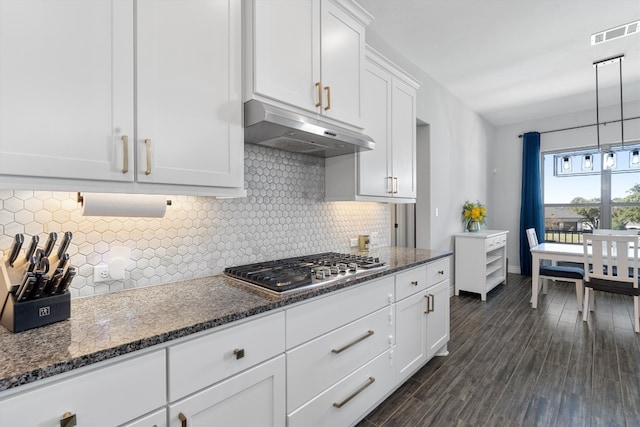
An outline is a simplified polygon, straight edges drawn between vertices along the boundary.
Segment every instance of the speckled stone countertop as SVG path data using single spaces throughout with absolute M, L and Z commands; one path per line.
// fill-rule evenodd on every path
M 388 269 L 360 275 L 347 281 L 339 281 L 306 291 L 285 296 L 272 295 L 222 275 L 213 276 L 86 298 L 72 300 L 70 320 L 14 334 L 0 326 L 0 391 L 12 388 L 75 369 L 221 325 L 282 307 L 441 258 L 451 256 L 451 252 L 390 247 L 372 250 L 369 255 L 379 257 L 388 264 Z

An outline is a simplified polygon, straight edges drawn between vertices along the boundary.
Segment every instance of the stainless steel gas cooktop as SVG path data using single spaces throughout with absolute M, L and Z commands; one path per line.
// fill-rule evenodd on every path
M 223 271 L 226 275 L 263 288 L 279 295 L 283 295 L 298 291 L 305 290 L 366 272 L 386 268 L 385 262 L 380 262 L 379 258 L 356 254 L 345 254 L 333 252 L 317 254 L 257 263 L 227 268 Z

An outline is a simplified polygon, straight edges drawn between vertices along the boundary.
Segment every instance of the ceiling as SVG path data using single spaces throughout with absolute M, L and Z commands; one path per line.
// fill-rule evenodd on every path
M 595 108 L 595 74 L 593 62 L 624 53 L 623 70 L 623 102 L 640 100 L 640 32 L 594 46 L 590 42 L 590 35 L 640 19 L 640 0 L 359 0 L 360 4 L 375 17 L 367 31 L 375 34 L 416 65 L 491 123 L 497 126 L 591 109 Z M 599 68 L 599 106 L 620 105 L 619 65 L 613 64 Z

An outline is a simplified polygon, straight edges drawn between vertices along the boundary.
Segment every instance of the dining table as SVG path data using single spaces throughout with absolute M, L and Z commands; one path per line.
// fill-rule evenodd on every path
M 540 286 L 539 281 L 539 266 L 541 260 L 547 260 L 551 261 L 555 264 L 559 262 L 574 262 L 584 265 L 584 249 L 582 244 L 572 244 L 564 243 L 547 242 L 536 245 L 530 249 L 532 256 L 532 295 L 531 300 L 532 308 L 536 309 L 539 297 Z M 628 258 L 633 259 L 635 255 L 634 250 L 630 248 L 628 252 Z M 588 256 L 590 256 L 591 248 L 589 245 L 588 250 Z

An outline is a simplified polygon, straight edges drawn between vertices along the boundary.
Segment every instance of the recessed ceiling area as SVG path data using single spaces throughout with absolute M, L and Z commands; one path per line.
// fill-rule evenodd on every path
M 623 53 L 623 102 L 640 101 L 640 32 L 591 46 L 591 35 L 640 20 L 640 0 L 515 0 L 359 0 L 360 4 L 375 17 L 367 31 L 375 34 L 437 81 L 492 124 L 498 126 L 557 115 L 595 109 L 595 75 L 593 62 Z M 620 105 L 619 70 L 617 64 L 599 68 L 599 106 Z

